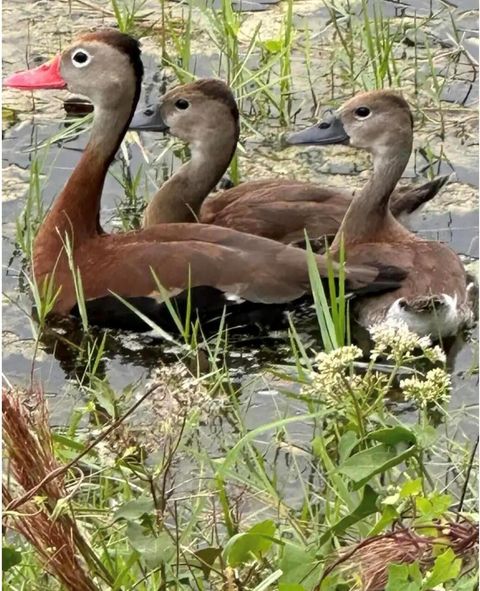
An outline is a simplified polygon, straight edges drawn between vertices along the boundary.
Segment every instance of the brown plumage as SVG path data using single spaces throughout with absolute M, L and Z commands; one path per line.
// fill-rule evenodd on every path
M 344 242 L 348 263 L 365 264 L 382 261 L 388 265 L 395 263 L 409 272 L 399 288 L 386 294 L 359 298 L 354 305 L 354 311 L 360 323 L 366 327 L 386 319 L 403 320 L 416 332 L 434 337 L 454 335 L 473 319 L 472 302 L 473 285 L 469 285 L 461 259 L 445 244 L 421 239 L 404 228 L 394 217 L 389 208 L 390 197 L 409 160 L 413 139 L 411 111 L 403 97 L 391 91 L 374 91 L 356 96 L 341 107 L 336 115 L 329 115 L 322 123 L 289 136 L 286 141 L 295 144 L 306 143 L 320 145 L 349 141 L 350 145 L 371 151 L 373 159 L 373 173 L 363 190 L 356 194 L 351 204 L 332 245 L 334 252 Z
M 80 273 L 87 304 L 95 303 L 96 319 L 105 324 L 111 324 L 111 318 L 99 315 L 104 297 L 111 303 L 112 294 L 156 302 L 163 299 L 152 271 L 170 295 L 176 295 L 189 286 L 211 288 L 221 292 L 229 292 L 253 302 L 268 303 L 282 303 L 296 299 L 309 290 L 308 271 L 304 252 L 269 240 L 218 227 L 198 224 L 163 224 L 140 231 L 113 235 L 100 233 L 97 222 L 103 185 L 108 168 L 121 142 L 138 100 L 142 69 L 139 60 L 138 44 L 119 32 L 112 31 L 82 36 L 50 63 L 33 70 L 13 75 L 3 82 L 6 86 L 21 88 L 62 88 L 66 86 L 73 92 L 88 96 L 95 106 L 95 115 L 90 139 L 79 163 L 42 224 L 34 244 L 33 269 L 37 282 L 41 285 L 47 277 L 54 276 L 54 285 L 61 289 L 52 311 L 65 316 L 78 304 L 70 265 Z M 345 269 L 349 286 L 353 289 L 384 289 L 396 285 L 404 273 L 395 268 L 367 267 Z M 324 275 L 327 267 L 325 259 L 317 257 L 318 270 Z M 67 254 L 71 249 L 71 265 Z M 225 109 L 232 109 L 226 102 Z
M 277 240 L 287 244 L 303 242 L 306 230 L 310 238 L 333 237 L 337 231 L 353 198 L 354 192 L 334 187 L 326 187 L 294 180 L 278 179 L 272 180 L 248 181 L 228 190 L 207 197 L 200 210 L 200 222 L 228 227 Z M 448 180 L 448 175 L 437 178 L 418 187 L 401 187 L 395 190 L 390 205 L 391 212 L 397 218 L 413 212 L 436 195 L 439 190 Z
M 239 134 L 239 115 L 232 92 L 226 84 L 217 79 L 201 79 L 194 82 L 176 87 L 163 96 L 160 104 L 137 112 L 131 124 L 132 129 L 166 131 L 190 144 L 192 156 L 159 190 L 147 207 L 144 222 L 145 227 L 165 222 L 200 222 L 227 227 L 288 243 L 303 242 L 306 229 L 310 239 L 335 235 L 352 199 L 352 192 L 334 187 L 326 187 L 304 182 L 284 179 L 273 179 L 245 182 L 231 189 L 209 195 L 227 169 L 235 150 Z M 392 211 L 396 216 L 413 211 L 434 196 L 448 178 L 441 177 L 418 187 L 402 188 L 395 192 L 392 201 Z M 183 111 L 174 107 L 178 100 L 186 101 L 188 105 Z

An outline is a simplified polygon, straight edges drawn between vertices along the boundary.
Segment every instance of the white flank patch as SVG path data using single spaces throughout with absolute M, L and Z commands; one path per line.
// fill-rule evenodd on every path
M 393 303 L 387 313 L 386 317 L 386 321 L 401 321 L 405 322 L 410 330 L 421 336 L 433 336 L 431 338 L 452 336 L 456 334 L 464 320 L 457 305 L 457 295 L 453 297 L 445 293 L 441 296 L 445 304 L 438 309 L 422 312 L 416 312 L 410 309 L 403 308 L 399 303 L 403 300 L 400 298 Z

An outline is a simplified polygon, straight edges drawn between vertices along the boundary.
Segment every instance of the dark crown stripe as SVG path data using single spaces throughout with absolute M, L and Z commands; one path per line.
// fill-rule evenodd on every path
M 102 42 L 111 45 L 129 57 L 135 72 L 136 78 L 141 81 L 144 71 L 141 59 L 141 51 L 139 42 L 137 40 L 130 36 L 114 29 L 101 29 L 95 32 L 85 34 L 80 37 L 80 40 Z
M 233 118 L 237 121 L 239 118 L 239 114 L 238 107 L 233 94 L 229 87 L 223 82 L 223 81 L 211 78 L 213 79 L 201 79 L 194 82 L 192 85 L 206 96 L 220 101 L 227 105 L 231 112 Z

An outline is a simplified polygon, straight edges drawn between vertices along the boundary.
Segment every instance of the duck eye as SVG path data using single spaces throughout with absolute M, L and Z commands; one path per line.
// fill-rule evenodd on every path
M 319 129 L 326 129 L 330 128 L 330 123 L 323 121 L 325 122 L 321 122 L 318 126 Z
M 154 110 L 152 108 L 148 108 L 144 111 L 144 115 L 148 117 L 150 117 L 154 115 Z
M 368 117 L 371 113 L 370 109 L 366 107 L 360 107 L 355 110 L 355 115 L 357 118 L 364 119 Z
M 77 49 L 73 54 L 71 59 L 74 66 L 80 68 L 87 66 L 91 62 L 92 57 L 86 50 L 82 49 Z
M 175 103 L 175 107 L 178 109 L 182 110 L 186 110 L 190 105 L 190 104 L 187 100 L 183 99 L 178 99 Z

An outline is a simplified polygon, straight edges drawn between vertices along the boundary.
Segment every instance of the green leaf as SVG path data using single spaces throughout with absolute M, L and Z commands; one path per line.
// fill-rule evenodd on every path
M 411 564 L 390 564 L 388 567 L 388 581 L 384 591 L 422 591 L 422 575 L 419 567 L 417 563 Z
M 417 446 L 421 449 L 430 449 L 437 440 L 439 436 L 439 432 L 431 425 L 422 426 L 420 425 L 416 425 L 411 428 L 417 438 Z
M 399 493 L 401 498 L 405 498 L 416 495 L 420 494 L 422 491 L 422 481 L 419 477 L 418 479 L 406 481 L 402 486 Z
M 14 123 L 18 118 L 17 117 L 16 112 L 14 109 L 3 106 L 2 107 L 2 122 Z
M 452 549 L 449 548 L 437 557 L 434 564 L 431 575 L 427 579 L 424 584 L 423 589 L 428 590 L 446 582 L 457 578 L 461 570 L 462 560 L 456 556 Z
M 379 495 L 367 484 L 364 489 L 362 500 L 360 502 L 353 512 L 343 518 L 335 524 L 321 536 L 319 543 L 320 546 L 326 542 L 330 538 L 332 534 L 340 534 L 359 521 L 377 511 L 377 507 L 376 503 Z
M 473 591 L 477 588 L 478 582 L 478 575 L 474 575 L 473 577 L 467 578 L 462 577 L 462 579 L 456 582 L 454 587 L 454 591 Z
M 52 433 L 53 441 L 62 445 L 67 448 L 77 451 L 82 451 L 86 448 L 84 444 L 69 437 L 62 435 L 58 433 Z
M 22 554 L 18 551 L 12 547 L 8 546 L 2 546 L 2 571 L 5 572 L 17 565 L 21 562 L 22 558 Z
M 308 550 L 304 547 L 287 541 L 283 547 L 282 555 L 279 564 L 279 568 L 284 572 L 280 580 L 279 591 L 282 585 L 300 585 L 309 590 L 313 588 L 319 581 L 323 568 L 322 563 L 317 559 L 315 549 Z
M 339 458 L 340 463 L 344 462 L 350 455 L 352 451 L 357 444 L 359 440 L 355 432 L 351 430 L 344 432 L 338 444 L 338 448 Z
M 306 591 L 304 587 L 302 585 L 295 583 L 280 583 L 278 589 L 278 591 Z
M 116 521 L 120 519 L 124 519 L 128 521 L 136 521 L 146 514 L 153 514 L 155 510 L 154 503 L 152 499 L 148 497 L 139 497 L 120 506 L 120 508 L 114 513 L 113 521 Z
M 391 445 L 395 445 L 402 442 L 406 443 L 410 445 L 415 444 L 417 440 L 415 433 L 410 429 L 400 426 L 395 426 L 397 427 L 379 429 L 368 434 L 366 438 L 368 440 L 372 440 Z
M 283 572 L 279 569 L 278 569 L 272 573 L 265 578 L 262 582 L 253 589 L 253 591 L 265 591 L 269 588 L 271 588 L 271 585 L 275 582 L 281 577 L 282 573 Z
M 443 516 L 446 511 L 448 510 L 452 503 L 452 497 L 447 494 L 442 494 L 434 493 L 427 497 L 420 496 L 415 499 L 417 515 L 421 515 L 422 521 L 429 521 Z
M 107 384 L 99 383 L 94 393 L 95 398 L 97 404 L 101 406 L 108 414 L 112 418 L 117 418 L 117 399 L 114 393 Z
M 139 553 L 148 568 L 152 569 L 160 567 L 163 563 L 167 563 L 175 556 L 176 550 L 172 540 L 167 532 L 163 532 L 158 536 L 148 535 L 144 535 L 144 528 L 138 524 L 133 522 L 128 522 L 127 529 L 127 535 L 133 548 Z
M 212 567 L 216 559 L 220 556 L 221 552 L 221 548 L 211 547 L 207 547 L 199 550 L 194 553 L 195 557 L 199 560 L 201 568 L 204 574 L 205 578 L 208 578 Z
M 266 520 L 253 526 L 246 532 L 235 535 L 228 541 L 224 549 L 224 554 L 230 566 L 236 566 L 246 563 L 252 559 L 252 554 L 258 558 L 269 550 L 274 541 L 273 537 L 277 528 L 272 520 Z
M 361 451 L 347 459 L 337 470 L 347 476 L 355 482 L 354 490 L 358 490 L 374 476 L 377 474 L 382 473 L 394 466 L 404 461 L 415 453 L 416 447 L 412 446 L 398 455 L 393 448 L 385 444 L 381 444 L 374 447 Z
M 368 537 L 372 537 L 382 532 L 392 523 L 400 517 L 396 509 L 390 505 L 386 505 L 384 510 L 380 518 L 375 525 L 368 534 Z
M 338 467 L 338 471 L 356 482 L 360 481 L 365 478 L 370 477 L 380 471 L 383 466 L 395 458 L 395 451 L 391 448 L 383 444 L 376 446 L 359 452 L 350 457 Z
M 270 39 L 263 42 L 263 45 L 267 51 L 274 54 L 279 53 L 282 49 L 282 44 L 281 40 L 271 39 Z

